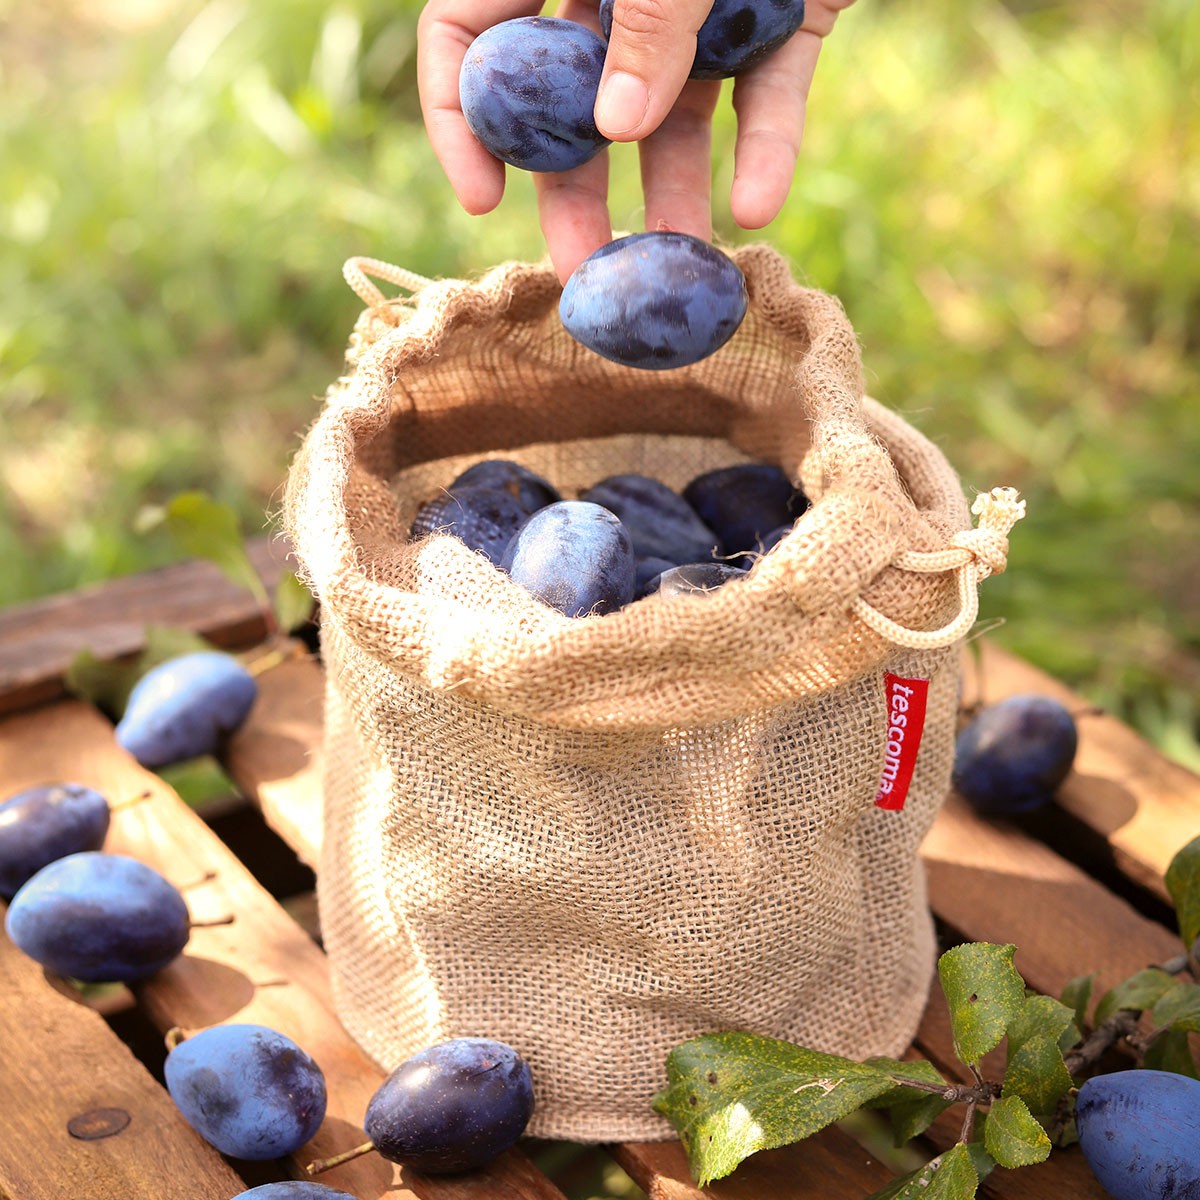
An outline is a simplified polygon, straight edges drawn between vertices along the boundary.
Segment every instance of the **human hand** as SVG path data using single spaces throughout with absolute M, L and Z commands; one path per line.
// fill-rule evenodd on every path
M 669 229 L 712 240 L 711 127 L 720 81 L 686 79 L 695 53 L 695 33 L 707 15 L 713 0 L 615 0 L 612 29 L 595 111 L 597 128 L 612 141 L 638 141 L 647 229 Z M 803 130 L 807 98 L 823 37 L 832 29 L 837 14 L 854 0 L 807 0 L 804 24 L 794 36 L 762 61 L 734 79 L 733 99 L 738 125 L 730 206 L 733 219 L 744 228 L 761 228 L 778 214 L 790 189 Z M 477 0 L 428 0 L 418 23 L 418 88 L 431 143 L 463 209 L 477 216 L 497 207 L 504 190 L 505 165 L 488 153 L 467 128 L 459 99 L 458 78 L 464 56 L 473 39 L 492 24 L 541 11 L 527 0 L 490 0 L 486 15 Z M 541 226 L 553 266 L 563 283 L 581 260 L 612 238 L 606 153 L 567 172 L 535 175 Z M 564 0 L 556 14 L 600 32 L 595 0 Z

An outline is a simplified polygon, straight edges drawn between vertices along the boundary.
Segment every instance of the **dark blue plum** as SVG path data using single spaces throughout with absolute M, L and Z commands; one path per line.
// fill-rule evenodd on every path
M 451 482 L 447 490 L 452 492 L 464 486 L 482 487 L 506 491 L 515 497 L 528 514 L 564 498 L 549 481 L 515 461 L 504 459 L 488 459 L 473 464 Z
M 106 798 L 94 789 L 75 783 L 51 783 L 25 790 L 0 803 L 0 898 L 8 900 L 38 871 L 53 861 L 78 852 L 99 850 L 104 842 L 110 822 L 110 809 Z
M 744 276 L 733 261 L 710 244 L 692 236 L 673 232 L 647 232 L 613 240 L 594 252 L 570 275 L 560 300 L 560 316 L 566 332 L 602 357 L 636 369 L 663 370 L 685 366 L 706 358 L 726 343 L 738 329 L 747 311 L 748 297 Z
M 1071 769 L 1077 749 L 1077 730 L 1072 716 L 1064 706 L 1050 697 L 1033 694 L 1015 695 L 985 708 L 958 733 L 952 779 L 954 787 L 977 811 L 990 814 L 1024 813 L 1047 804 Z
M 1075 1117 L 1081 1151 L 1098 1180 L 1115 1200 L 1200 1200 L 1200 1081 L 1182 1075 L 1161 1071 L 1133 1069 L 1090 1077 L 1080 1088 L 1076 1102 Z
M 700 519 L 692 508 L 679 494 L 657 479 L 639 474 L 622 474 L 607 477 L 582 493 L 579 499 L 601 505 L 616 514 L 629 533 L 636 556 L 665 558 L 673 565 L 700 561 L 720 552 L 718 538 Z
M 598 504 L 577 500 L 554 503 L 531 515 L 510 543 L 500 567 L 542 602 L 570 617 L 608 614 L 633 601 L 635 586 L 635 558 L 629 533 L 614 514 Z
M 324 1119 L 327 1099 L 324 1076 L 314 1060 L 291 1039 L 268 1027 L 250 1024 L 234 1024 L 211 1027 L 179 1043 L 168 1054 L 164 1068 L 165 1081 L 171 1097 L 187 1121 L 204 1139 L 224 1154 L 247 1161 L 268 1160 L 292 1153 L 311 1139 Z
M 532 1115 L 534 1100 L 530 1067 L 512 1047 L 498 1041 L 462 1037 L 421 1050 L 393 1071 L 372 1097 L 365 1116 L 364 1129 L 379 1153 L 388 1159 L 426 1173 L 443 1174 L 477 1169 L 517 1142 Z
M 257 697 L 257 682 L 234 656 L 216 651 L 198 651 L 169 660 L 149 670 L 133 687 L 124 713 L 116 728 L 117 741 L 144 767 L 155 769 L 215 752 L 227 736 L 242 725 Z
M 285 1181 L 264 1184 L 238 1194 L 232 1200 L 357 1200 L 351 1194 L 317 1183 L 301 1181 Z
M 656 590 L 659 576 L 664 572 L 671 569 L 678 564 L 665 559 L 653 557 L 641 557 L 636 559 L 635 566 L 635 599 L 640 599 Z
M 593 114 L 606 47 L 603 40 L 583 25 L 559 18 L 532 16 L 503 21 L 485 30 L 470 44 L 460 69 L 459 88 L 462 110 L 470 131 L 493 156 L 514 166 L 535 172 L 559 172 L 572 169 L 591 159 L 610 143 L 596 128 Z
M 762 537 L 759 543 L 756 557 L 766 554 L 782 541 L 787 535 L 791 533 L 794 527 L 793 522 L 779 526 Z
M 761 550 L 764 540 L 782 525 L 788 525 L 808 507 L 807 499 L 795 487 L 781 468 L 768 463 L 747 463 L 707 471 L 690 481 L 682 491 L 683 497 L 720 538 L 728 556 L 744 556 L 730 559 L 738 565 L 748 565 Z
M 70 855 L 45 866 L 18 891 L 8 910 L 5 929 L 17 947 L 54 973 L 86 982 L 132 982 L 156 973 L 178 957 L 189 940 L 190 924 L 187 907 L 179 890 L 150 867 L 132 858 L 92 851 Z
M 528 515 L 528 511 L 511 491 L 491 487 L 461 486 L 438 496 L 420 507 L 408 533 L 412 540 L 437 532 L 455 536 L 470 549 L 482 553 L 494 564 L 499 564 L 509 542 Z
M 805 13 L 805 0 L 716 0 L 698 32 L 696 54 L 688 77 L 695 79 L 719 79 L 731 77 L 753 67 L 790 38 L 803 24 Z M 613 0 L 601 0 L 599 11 L 601 26 L 606 38 L 610 36 L 614 5 Z
M 666 598 L 687 594 L 712 592 L 732 579 L 744 578 L 747 573 L 744 569 L 717 562 L 698 562 L 674 567 L 662 574 L 651 587 L 651 592 Z

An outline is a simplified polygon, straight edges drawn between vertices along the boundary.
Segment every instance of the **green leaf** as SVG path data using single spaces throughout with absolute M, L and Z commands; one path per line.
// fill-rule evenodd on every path
M 987 1151 L 981 1137 L 977 1136 L 966 1146 L 980 1183 L 986 1180 L 997 1165 L 996 1161 Z M 984 1136 L 986 1132 L 986 1113 L 978 1113 L 976 1117 L 976 1126 L 977 1130 L 982 1124 Z
M 985 1145 L 988 1152 L 1000 1166 L 1011 1169 L 1044 1161 L 1050 1154 L 1051 1142 L 1022 1099 L 1017 1096 L 1004 1095 L 991 1105 L 985 1128 Z
M 903 1071 L 903 1079 L 917 1085 L 948 1086 L 944 1076 L 927 1060 L 913 1059 L 900 1062 L 886 1058 L 868 1058 L 863 1065 L 883 1064 L 896 1078 L 898 1066 Z M 914 1089 L 903 1082 L 897 1082 L 895 1086 L 867 1103 L 864 1107 L 875 1108 L 885 1108 L 911 1100 L 914 1096 Z M 928 1094 L 926 1088 L 917 1086 L 917 1094 Z
M 955 1051 L 963 1063 L 974 1064 L 998 1045 L 1005 1035 L 1009 1023 L 1022 1010 L 1025 1000 L 1024 982 L 1013 966 L 1015 946 L 984 943 L 965 943 L 946 951 L 938 961 L 938 976 L 949 1005 Z
M 732 1032 L 702 1036 L 674 1048 L 667 1057 L 668 1086 L 654 1100 L 654 1108 L 673 1123 L 687 1152 L 693 1173 L 700 1186 L 731 1173 L 740 1162 L 758 1150 L 782 1146 L 809 1136 L 893 1088 L 914 1065 L 884 1058 L 861 1063 L 758 1035 Z
M 870 1196 L 868 1200 L 970 1200 L 978 1194 L 979 1178 L 967 1146 L 959 1143 L 932 1160 L 923 1167 Z
M 1003 1081 L 1003 1094 L 1019 1098 L 1035 1113 L 1048 1115 L 1054 1112 L 1060 1098 L 1070 1090 L 1073 1084 L 1057 1041 L 1047 1036 L 1037 1036 L 1029 1039 L 1010 1055 Z
M 1045 1037 L 1055 1041 L 1072 1026 L 1074 1015 L 1070 1008 L 1049 996 L 1035 994 L 1026 997 L 1024 1004 L 1007 1029 L 1008 1047 L 1010 1057 L 1016 1048 L 1035 1037 Z
M 1061 998 L 1062 1003 L 1074 1010 L 1074 1023 L 1081 1029 L 1087 1025 L 1087 1009 L 1090 1002 L 1095 977 L 1094 973 L 1073 977 L 1064 987 Z
M 264 586 L 247 553 L 235 511 L 231 507 L 218 503 L 199 490 L 174 495 L 164 510 L 163 520 L 170 534 L 187 554 L 212 561 L 231 582 L 250 591 L 264 611 L 268 610 L 270 602 Z
M 1159 999 L 1152 1008 L 1151 1015 L 1155 1026 L 1164 1026 L 1184 1032 L 1200 1033 L 1200 985 L 1177 980 Z
M 306 586 L 293 571 L 285 571 L 280 577 L 275 589 L 272 606 L 278 628 L 285 633 L 289 633 L 303 625 L 310 619 L 315 607 L 315 599 Z
M 909 1140 L 924 1132 L 946 1109 L 953 1106 L 955 1102 L 934 1094 L 926 1094 L 915 1098 L 899 1101 L 889 1106 L 888 1111 L 894 1138 L 894 1144 L 899 1147 Z
M 1146 1049 L 1142 1064 L 1145 1068 L 1166 1071 L 1195 1078 L 1200 1077 L 1195 1059 L 1192 1053 L 1187 1032 L 1179 1029 L 1171 1029 L 1154 1039 Z
M 1175 983 L 1174 978 L 1160 968 L 1152 967 L 1138 972 L 1117 985 L 1103 996 L 1097 1006 L 1093 1021 L 1097 1026 L 1120 1010 L 1142 1011 L 1153 1007 L 1158 1001 Z
M 1175 854 L 1168 866 L 1165 876 L 1165 884 L 1175 906 L 1177 923 L 1184 946 L 1190 950 L 1200 933 L 1200 836 L 1190 841 Z

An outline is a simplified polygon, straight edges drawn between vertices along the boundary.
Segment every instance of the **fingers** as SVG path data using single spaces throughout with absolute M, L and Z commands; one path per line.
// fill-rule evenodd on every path
M 670 112 L 658 128 L 641 142 L 639 147 L 645 204 L 645 225 L 648 231 L 664 229 L 686 233 L 707 240 L 712 238 L 711 168 L 712 118 L 720 90 L 719 81 L 689 81 Z
M 534 175 L 534 182 L 538 197 L 540 223 L 550 259 L 560 282 L 564 283 L 581 261 L 612 238 L 611 222 L 607 205 L 608 175 L 608 155 L 603 154 L 568 172 Z
M 733 92 L 733 104 L 737 117 L 734 176 L 730 199 L 731 215 L 742 228 L 757 229 L 767 224 L 779 213 L 790 191 L 800 148 L 805 119 L 807 99 L 821 45 L 820 36 L 803 29 L 761 63 L 736 79 Z
M 465 0 L 429 0 L 419 16 L 417 31 L 418 44 L 417 63 L 418 91 L 426 129 L 433 149 L 462 207 L 474 216 L 491 211 L 499 203 L 504 191 L 504 165 L 491 156 L 469 131 L 462 113 L 458 83 L 462 61 L 470 44 L 485 28 L 511 18 L 535 14 L 541 6 L 528 0 L 493 0 L 483 13 L 481 5 Z
M 641 140 L 661 125 L 681 92 L 695 56 L 695 35 L 712 6 L 712 0 L 614 0 L 613 19 L 604 71 L 601 80 L 595 112 L 597 128 L 612 141 Z

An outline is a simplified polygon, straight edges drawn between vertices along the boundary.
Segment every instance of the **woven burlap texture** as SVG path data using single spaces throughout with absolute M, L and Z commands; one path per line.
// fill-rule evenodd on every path
M 531 1062 L 537 1099 L 530 1134 L 586 1141 L 662 1138 L 673 1131 L 651 1108 L 671 1046 L 707 1030 L 747 1029 L 858 1057 L 899 1052 L 910 1042 L 927 994 L 935 950 L 917 849 L 948 787 L 958 680 L 956 645 L 905 650 L 872 629 L 853 610 L 864 602 L 905 628 L 936 629 L 953 619 L 961 603 L 954 572 L 897 569 L 897 557 L 944 550 L 970 523 L 959 483 L 939 450 L 897 416 L 865 396 L 857 340 L 838 301 L 794 282 L 788 264 L 767 246 L 733 252 L 747 279 L 751 308 L 740 331 L 719 353 L 688 369 L 644 373 L 603 361 L 566 335 L 557 317 L 558 283 L 548 266 L 508 262 L 475 281 L 439 281 L 365 311 L 352 336 L 346 374 L 332 388 L 289 473 L 284 517 L 304 574 L 320 601 L 326 678 L 325 831 L 319 874 L 320 915 L 342 1022 L 385 1070 L 436 1040 L 472 1034 L 509 1041 Z M 679 488 L 700 471 L 753 458 L 777 463 L 801 483 L 813 504 L 791 533 L 744 578 L 708 595 L 642 600 L 606 617 L 569 619 L 543 606 L 484 559 L 447 535 L 407 541 L 413 513 L 467 464 L 487 455 L 515 457 L 572 495 L 614 471 L 644 472 Z M 873 805 L 885 758 L 884 672 L 930 680 L 927 720 L 908 803 L 897 813 Z

